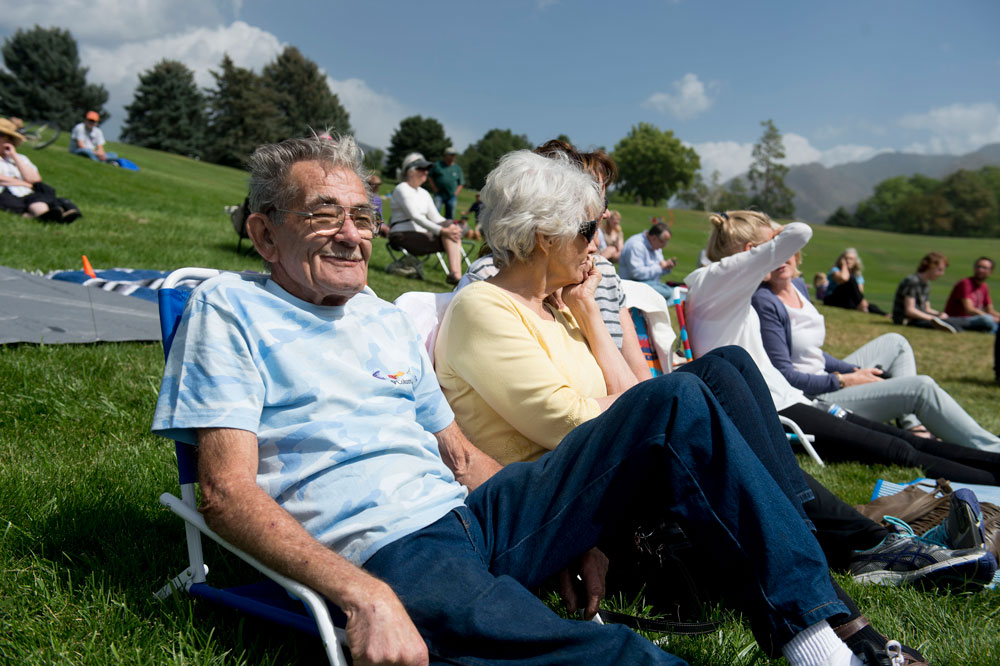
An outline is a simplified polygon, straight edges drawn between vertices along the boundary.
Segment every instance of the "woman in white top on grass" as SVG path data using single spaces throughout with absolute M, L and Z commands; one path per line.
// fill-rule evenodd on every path
M 919 434 L 923 432 L 979 449 L 993 451 L 1000 449 L 1000 438 L 984 429 L 946 392 L 930 376 L 918 375 L 912 349 L 906 338 L 896 333 L 888 333 L 868 342 L 841 361 L 825 353 L 822 348 L 826 332 L 824 318 L 809 300 L 804 283 L 797 276 L 800 257 L 797 253 L 774 271 L 753 296 L 753 305 L 760 319 L 764 347 L 773 364 L 793 386 L 822 401 L 835 403 L 863 416 L 878 421 L 898 419 L 902 427 Z
M 838 417 L 817 406 L 798 389 L 792 386 L 770 361 L 762 343 L 760 321 L 751 304 L 751 297 L 766 276 L 806 245 L 812 235 L 812 229 L 804 223 L 774 224 L 766 214 L 752 211 L 731 211 L 711 215 L 712 230 L 706 254 L 712 263 L 689 274 L 685 280 L 689 290 L 686 303 L 687 321 L 693 351 L 696 358 L 719 346 L 735 344 L 745 348 L 756 362 L 767 384 L 778 413 L 794 420 L 808 433 L 815 435 L 814 447 L 827 460 L 856 460 L 867 463 L 892 464 L 923 468 L 927 475 L 974 483 L 997 484 L 1000 479 L 1000 467 L 991 454 L 932 440 L 850 413 Z
M 402 179 L 392 193 L 389 241 L 393 246 L 403 248 L 410 252 L 422 255 L 443 250 L 447 254 L 449 273 L 446 279 L 449 284 L 457 284 L 462 276 L 461 255 L 462 228 L 452 220 L 446 220 L 436 208 L 430 193 L 421 186 L 427 181 L 430 164 L 420 153 L 411 153 L 404 158 L 400 173 Z

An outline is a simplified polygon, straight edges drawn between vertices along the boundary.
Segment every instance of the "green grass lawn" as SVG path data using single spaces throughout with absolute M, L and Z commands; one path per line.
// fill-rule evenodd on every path
M 156 602 L 151 594 L 182 569 L 185 558 L 182 525 L 155 500 L 163 490 L 177 491 L 172 445 L 148 433 L 163 361 L 159 344 L 119 343 L 53 346 L 18 345 L 0 347 L 0 663 L 21 664 L 255 664 L 314 663 L 323 658 L 317 642 L 294 634 L 269 635 L 263 624 L 184 599 Z M 121 267 L 168 269 L 191 265 L 233 269 L 259 269 L 259 259 L 235 253 L 236 238 L 221 207 L 242 201 L 247 178 L 239 171 L 125 145 L 109 147 L 142 167 L 137 174 L 68 155 L 64 144 L 29 153 L 50 185 L 79 204 L 85 216 L 70 226 L 53 226 L 0 213 L 5 239 L 0 246 L 0 264 L 30 271 L 80 267 L 80 255 L 86 254 L 96 268 Z M 874 623 L 885 632 L 925 651 L 934 663 L 950 665 L 1000 663 L 1000 594 L 944 595 L 905 589 L 863 588 L 839 577 Z M 931 331 L 898 329 L 881 318 L 826 308 L 830 352 L 844 354 L 876 335 L 896 329 L 912 341 L 920 367 L 950 391 L 987 429 L 1000 430 L 990 337 L 973 333 L 950 337 Z M 934 287 L 934 304 L 941 305 L 954 279 L 966 275 L 978 255 L 1000 256 L 1000 239 L 942 239 L 820 227 L 806 252 L 805 272 L 824 271 L 847 244 L 858 248 L 865 262 L 869 297 L 886 308 L 897 283 L 929 249 L 943 250 L 952 259 L 953 270 Z M 770 663 L 755 649 L 747 626 L 722 610 L 713 611 L 727 622 L 716 635 L 668 640 L 666 647 L 697 665 Z M 876 478 L 910 479 L 920 471 L 845 463 L 820 469 L 805 459 L 802 464 L 849 502 L 866 502 Z M 666 251 L 679 257 L 678 277 L 690 271 L 709 230 L 704 214 L 674 211 L 674 239 Z M 370 286 L 390 300 L 407 290 L 446 290 L 442 272 L 433 269 L 424 283 L 389 276 L 382 270 L 389 260 L 381 241 L 376 242 L 370 273 Z M 666 210 L 617 204 L 629 233 L 637 232 Z M 213 578 L 236 579 L 246 572 L 207 550 Z M 474 197 L 462 192 L 459 209 L 466 209 Z

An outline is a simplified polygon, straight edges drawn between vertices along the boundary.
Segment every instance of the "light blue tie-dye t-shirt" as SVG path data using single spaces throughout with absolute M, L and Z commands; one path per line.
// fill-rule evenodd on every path
M 258 484 L 318 540 L 359 565 L 384 545 L 429 525 L 463 502 L 467 492 L 441 460 L 433 433 L 446 428 L 455 418 L 441 392 L 425 350 L 404 313 L 367 292 L 354 296 L 342 307 L 317 306 L 295 298 L 265 277 L 225 274 L 207 281 L 190 296 L 168 359 L 154 416 L 153 431 L 165 437 L 196 444 L 194 428 L 236 428 L 256 433 L 259 446 Z

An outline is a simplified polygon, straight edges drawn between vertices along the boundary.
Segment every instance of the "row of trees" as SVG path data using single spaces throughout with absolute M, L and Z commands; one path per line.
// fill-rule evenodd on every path
M 122 129 L 122 141 L 238 167 L 257 145 L 328 128 L 343 135 L 351 132 L 349 117 L 318 66 L 290 45 L 258 74 L 224 56 L 217 71 L 212 71 L 215 87 L 199 90 L 192 71 L 181 62 L 165 59 L 141 74 Z M 764 135 L 754 149 L 754 164 L 749 173 L 752 195 L 736 180 L 724 191 L 716 173 L 708 185 L 699 177 L 700 157 L 669 130 L 662 130 L 646 122 L 633 126 L 612 152 L 620 171 L 616 191 L 637 201 L 655 204 L 666 201 L 679 191 L 688 204 L 707 209 L 753 205 L 779 216 L 791 215 L 791 192 L 782 184 L 787 168 L 777 162 L 784 157 L 780 132 L 767 120 Z M 37 27 L 18 31 L 4 42 L 2 51 L 7 72 L 0 71 L 0 104 L 5 114 L 37 119 L 55 119 L 66 129 L 78 122 L 85 110 L 95 109 L 106 119 L 107 92 L 102 86 L 86 83 L 87 68 L 80 65 L 76 42 L 67 30 Z M 440 158 L 451 142 L 437 119 L 414 116 L 404 119 L 393 134 L 387 155 L 380 149 L 368 150 L 368 166 L 395 174 L 405 155 L 416 150 L 432 161 Z M 491 129 L 458 158 L 471 188 L 480 189 L 501 156 L 509 151 L 533 147 L 528 138 L 509 129 Z
M 783 182 L 790 168 L 779 161 L 786 158 L 781 133 L 770 119 L 761 123 L 764 132 L 753 148 L 751 166 L 747 174 L 748 186 L 740 176 L 723 185 L 718 171 L 713 172 L 708 182 L 704 181 L 701 174 L 697 174 L 690 185 L 678 193 L 678 199 L 693 208 L 706 211 L 717 211 L 747 209 L 756 209 L 767 213 L 774 218 L 791 218 L 794 214 L 794 192 Z
M 941 180 L 919 175 L 890 178 L 876 186 L 873 196 L 861 202 L 853 215 L 842 206 L 827 220 L 827 224 L 919 234 L 971 237 L 1000 237 L 1000 168 L 988 166 L 976 171 L 960 170 Z
M 329 87 L 319 67 L 290 45 L 259 73 L 235 65 L 227 55 L 213 73 L 215 87 L 199 90 L 191 70 L 182 63 L 165 59 L 141 74 L 122 129 L 122 139 L 141 146 L 199 157 L 218 163 L 239 166 L 258 144 L 304 135 L 311 129 L 350 133 L 349 115 Z M 81 120 L 86 110 L 97 110 L 105 121 L 109 116 L 104 108 L 109 95 L 104 87 L 86 82 L 87 68 L 80 65 L 77 43 L 68 30 L 37 27 L 18 31 L 4 42 L 2 52 L 6 71 L 0 71 L 0 113 L 24 118 L 54 120 L 67 130 Z
M 302 55 L 296 47 L 289 46 L 258 74 L 234 64 L 228 55 L 224 56 L 218 71 L 211 71 L 216 87 L 201 91 L 195 84 L 193 74 L 182 62 L 164 60 L 140 75 L 132 104 L 126 107 L 127 117 L 122 130 L 122 140 L 135 144 L 176 153 L 199 156 L 209 161 L 232 166 L 241 166 L 248 155 L 260 144 L 306 135 L 312 128 L 345 134 L 351 132 L 348 114 L 327 84 L 326 78 L 315 63 Z

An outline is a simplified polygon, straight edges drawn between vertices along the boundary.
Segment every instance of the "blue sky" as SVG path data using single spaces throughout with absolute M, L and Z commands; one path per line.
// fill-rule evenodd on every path
M 920 0 L 841 0 L 837 2 L 715 2 L 679 0 L 610 3 L 587 0 L 511 0 L 504 2 L 346 2 L 235 0 L 36 0 L 5 9 L 0 18 L 0 36 L 37 23 L 69 28 L 77 38 L 91 78 L 110 90 L 108 134 L 115 137 L 140 73 L 166 56 L 186 62 L 204 86 L 225 51 L 240 65 L 258 69 L 289 43 L 325 69 L 330 86 L 342 98 L 362 142 L 385 147 L 400 119 L 415 114 L 437 117 L 460 150 L 494 127 L 509 128 L 537 143 L 564 132 L 581 147 L 604 146 L 610 149 L 640 120 L 670 130 L 700 153 L 706 175 L 716 168 L 725 178 L 745 170 L 762 121 L 771 117 L 785 136 L 788 163 L 821 162 L 828 165 L 865 158 L 885 150 L 962 153 L 1000 140 L 1000 3 L 990 0 L 948 3 Z

